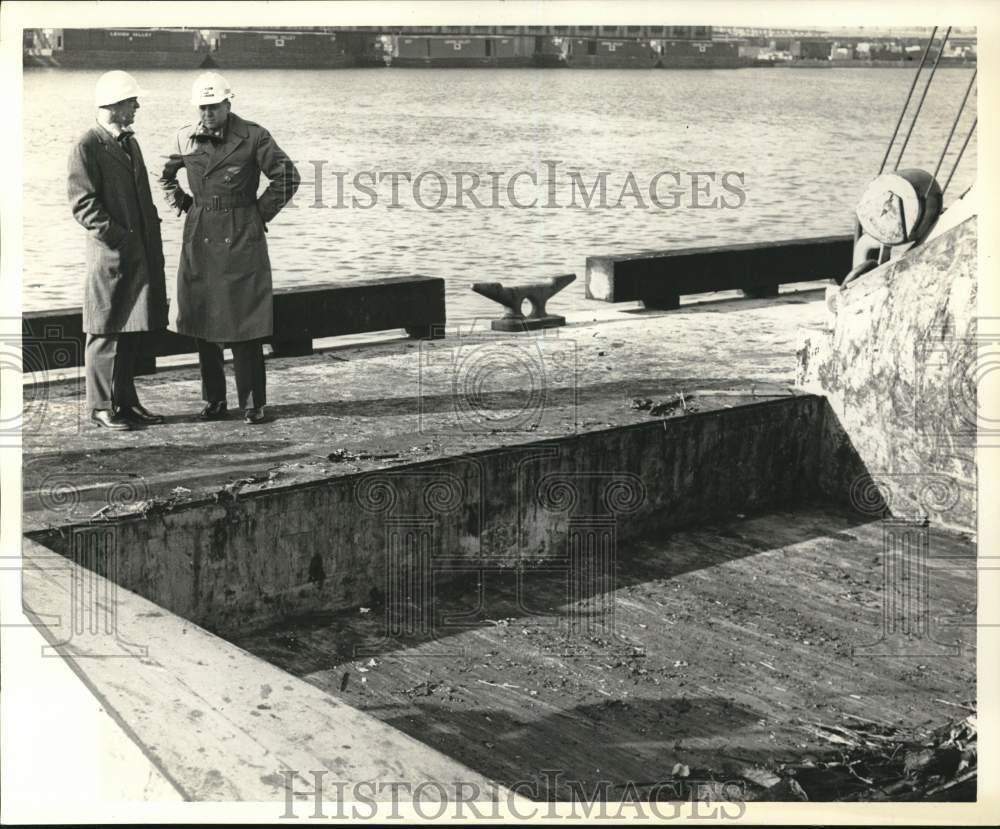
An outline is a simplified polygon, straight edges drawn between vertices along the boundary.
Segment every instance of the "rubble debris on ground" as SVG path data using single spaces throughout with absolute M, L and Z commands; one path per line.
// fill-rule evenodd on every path
M 672 414 L 685 414 L 698 411 L 698 408 L 691 404 L 682 392 L 670 398 L 656 402 L 647 398 L 634 398 L 630 403 L 631 408 L 642 411 L 646 411 L 653 416 L 662 416 Z
M 367 452 L 355 453 L 341 448 L 329 453 L 326 457 L 328 461 L 341 462 L 361 460 L 381 460 L 396 459 L 400 458 L 400 452 L 376 453 Z
M 213 493 L 213 497 L 216 502 L 224 504 L 236 501 L 240 493 L 244 488 L 274 482 L 283 474 L 279 467 L 274 467 L 264 472 L 244 477 L 228 482 Z
M 178 486 L 171 490 L 169 494 L 165 497 L 146 498 L 137 500 L 112 500 L 90 515 L 89 520 L 93 522 L 108 521 L 116 519 L 138 517 L 144 519 L 170 511 L 174 506 L 185 501 L 192 490 Z M 116 498 L 112 491 L 108 497 Z
M 774 398 L 795 396 L 794 390 L 783 387 L 759 387 L 754 384 L 744 389 L 699 389 L 679 392 L 661 400 L 639 397 L 632 398 L 629 402 L 630 409 L 648 412 L 651 416 L 661 416 L 671 414 L 686 414 L 700 410 L 692 401 L 699 397 L 713 397 L 717 398 L 734 397 L 753 399 L 758 398 Z
M 841 725 L 805 723 L 807 730 L 836 747 L 822 756 L 808 756 L 767 769 L 748 768 L 740 774 L 750 785 L 747 799 L 831 801 L 975 801 L 977 785 L 977 730 L 975 714 L 952 721 L 922 737 L 893 727 L 856 718 Z

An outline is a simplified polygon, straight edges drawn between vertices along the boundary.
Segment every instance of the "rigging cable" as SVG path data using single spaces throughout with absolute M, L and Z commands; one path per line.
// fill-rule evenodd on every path
M 934 26 L 932 30 L 916 72 L 914 75 L 903 106 L 901 110 L 891 137 L 884 154 L 878 170 L 880 176 L 884 170 L 887 161 L 895 144 L 899 131 L 908 109 L 918 80 L 925 65 L 931 48 L 934 44 L 938 27 Z M 855 216 L 854 225 L 854 238 L 856 243 L 862 235 L 862 228 L 859 220 Z
M 978 70 L 975 70 L 973 73 L 957 113 L 933 174 L 931 181 L 928 184 L 924 196 L 926 198 L 942 166 L 956 129 L 963 114 L 966 103 L 974 85 Z
M 931 47 L 934 41 L 938 27 L 935 26 L 928 42 L 917 70 L 914 76 L 903 107 L 901 111 L 891 138 L 879 167 L 878 174 L 882 173 L 898 134 L 901 125 L 911 100 L 917 81 L 926 62 Z
M 977 126 L 978 119 L 976 117 L 957 156 L 951 172 L 942 188 L 942 198 L 956 171 L 966 148 Z
M 908 131 L 901 148 L 894 169 L 898 169 L 915 126 L 920 114 L 922 107 L 936 70 L 942 56 L 949 37 L 952 26 L 947 28 L 937 54 L 935 61 L 931 69 L 921 97 L 919 101 Z

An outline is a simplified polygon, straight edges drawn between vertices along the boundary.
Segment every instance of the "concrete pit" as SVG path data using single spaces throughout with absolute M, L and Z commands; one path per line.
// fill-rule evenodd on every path
M 540 800 L 664 779 L 678 763 L 715 778 L 829 749 L 815 723 L 860 721 L 913 731 L 941 719 L 940 700 L 975 700 L 975 516 L 967 454 L 952 437 L 917 440 L 898 427 L 906 402 L 893 387 L 890 409 L 838 389 L 858 384 L 858 360 L 834 371 L 837 354 L 863 353 L 862 341 L 904 337 L 891 326 L 906 319 L 911 340 L 943 320 L 962 338 L 970 314 L 964 266 L 934 296 L 940 314 L 909 315 L 891 304 L 916 302 L 924 272 L 940 286 L 944 259 L 966 262 L 974 236 L 965 225 L 927 246 L 927 258 L 872 271 L 834 303 L 856 310 L 832 319 L 818 292 L 787 292 L 774 299 L 688 303 L 670 314 L 614 308 L 599 322 L 575 319 L 555 337 L 527 335 L 332 348 L 306 358 L 271 360 L 269 382 L 277 421 L 265 428 L 196 422 L 198 389 L 191 368 L 168 369 L 139 381 L 144 405 L 167 414 L 166 426 L 113 436 L 83 428 L 78 384 L 52 384 L 25 405 L 40 427 L 25 440 L 26 603 L 42 629 L 182 796 L 197 799 L 272 799 L 284 796 L 283 768 L 331 770 L 340 780 L 405 776 L 525 788 Z M 96 590 L 127 661 L 83 659 L 95 643 L 64 608 Z M 919 477 L 945 478 L 958 494 L 950 506 L 926 503 Z M 882 323 L 861 306 L 881 286 Z M 794 331 L 803 324 L 811 331 L 801 347 Z M 939 426 L 948 408 L 934 397 Z

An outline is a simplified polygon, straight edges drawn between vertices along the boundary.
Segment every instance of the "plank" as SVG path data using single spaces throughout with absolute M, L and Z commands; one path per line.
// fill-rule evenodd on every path
M 453 796 L 456 781 L 468 782 L 488 794 L 489 782 L 460 764 L 369 715 L 122 588 L 111 590 L 104 580 L 26 540 L 24 547 L 23 595 L 26 612 L 100 702 L 180 793 L 189 800 L 285 801 L 288 776 L 293 774 L 295 791 L 313 791 L 312 771 L 331 773 L 326 779 L 355 783 L 363 781 L 400 781 L 415 786 L 425 780 L 440 781 Z M 113 607 L 117 636 L 92 637 L 70 632 L 67 621 L 82 622 L 69 609 L 71 577 L 91 585 L 102 598 L 96 622 L 106 622 L 105 611 Z M 375 799 L 386 799 L 390 793 L 379 793 Z
M 964 702 L 975 698 L 974 629 L 948 629 L 963 644 L 956 656 L 876 658 L 852 653 L 851 647 L 877 639 L 881 616 L 882 527 L 822 506 L 720 522 L 627 546 L 621 554 L 613 598 L 615 628 L 584 639 L 576 655 L 567 656 L 546 612 L 566 607 L 566 584 L 551 573 L 529 583 L 530 612 L 519 606 L 513 580 L 485 582 L 484 603 L 471 626 L 433 638 L 382 643 L 384 607 L 304 619 L 240 637 L 239 644 L 506 785 L 526 779 L 533 794 L 567 796 L 575 789 L 664 778 L 676 762 L 725 774 L 745 765 L 824 751 L 828 746 L 810 729 L 809 722 L 841 723 L 854 716 L 916 729 L 952 716 L 937 699 Z M 962 537 L 932 530 L 933 574 L 932 611 L 944 614 L 975 606 L 976 572 L 954 556 L 975 554 L 974 546 Z M 479 604 L 478 586 L 469 583 L 440 589 L 441 613 L 455 613 Z M 359 657 L 357 648 L 375 645 L 378 655 Z M 560 780 L 547 779 L 543 769 L 560 769 Z

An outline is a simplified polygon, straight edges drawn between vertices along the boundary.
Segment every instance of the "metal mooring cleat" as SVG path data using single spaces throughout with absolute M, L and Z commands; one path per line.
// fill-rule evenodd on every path
M 472 289 L 476 292 L 503 305 L 507 310 L 503 317 L 492 321 L 491 326 L 492 330 L 514 332 L 562 326 L 565 322 L 565 317 L 546 313 L 545 305 L 549 299 L 576 279 L 576 274 L 565 274 L 540 282 L 526 284 L 508 288 L 497 282 L 480 282 L 473 284 Z M 525 299 L 531 304 L 530 312 L 526 317 L 521 310 Z

